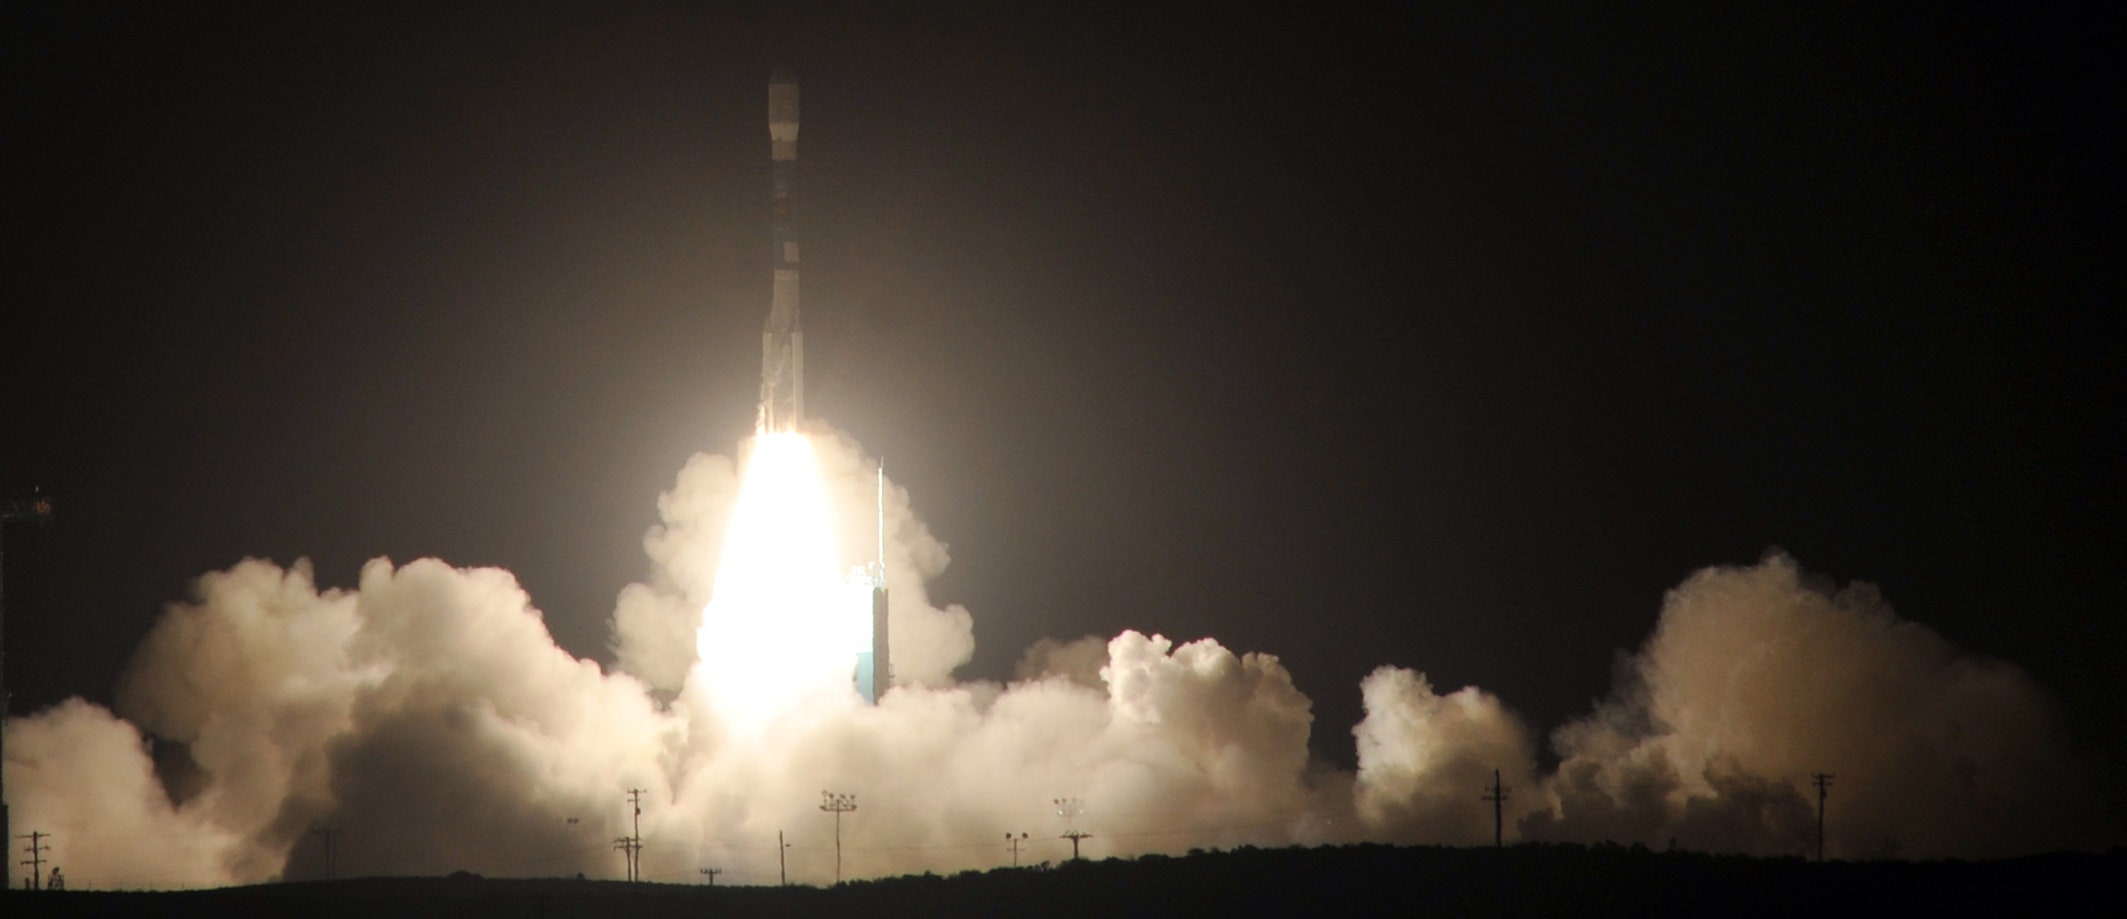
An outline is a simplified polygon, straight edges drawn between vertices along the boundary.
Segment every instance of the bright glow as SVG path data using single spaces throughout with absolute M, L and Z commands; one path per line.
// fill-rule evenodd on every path
M 758 731 L 775 716 L 823 694 L 851 695 L 854 652 L 869 645 L 869 627 L 839 574 L 833 522 L 813 445 L 804 435 L 787 432 L 758 433 L 742 467 L 740 488 L 725 539 L 712 596 L 696 639 L 700 660 L 693 679 L 720 712 L 742 731 Z

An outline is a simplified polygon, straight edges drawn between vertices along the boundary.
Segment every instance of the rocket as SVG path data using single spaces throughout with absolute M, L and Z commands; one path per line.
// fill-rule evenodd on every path
M 772 75 L 767 97 L 772 160 L 772 235 L 774 272 L 771 304 L 763 335 L 763 358 L 758 427 L 763 432 L 789 432 L 799 430 L 803 413 L 803 342 L 799 298 L 799 249 L 791 219 L 799 125 L 799 90 L 795 75 L 779 67 Z
M 773 283 L 770 309 L 763 335 L 763 360 L 758 425 L 760 432 L 795 432 L 801 429 L 803 410 L 803 342 L 799 296 L 799 249 L 793 225 L 793 208 L 799 116 L 799 90 L 795 75 L 779 67 L 772 74 L 767 97 L 772 161 L 771 192 L 772 209 Z M 878 525 L 878 559 L 854 572 L 868 589 L 870 630 L 868 648 L 857 653 L 852 680 L 865 702 L 875 704 L 892 685 L 892 668 L 888 641 L 889 611 L 884 562 L 884 465 L 877 473 Z

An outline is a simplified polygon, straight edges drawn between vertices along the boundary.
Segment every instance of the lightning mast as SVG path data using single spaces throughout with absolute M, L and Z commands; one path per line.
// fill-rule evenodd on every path
M 10 499 L 0 504 L 0 548 L 4 548 L 4 532 L 7 524 L 21 522 L 48 523 L 52 515 L 52 501 L 43 493 L 34 493 L 28 502 L 18 502 Z M 5 609 L 4 594 L 0 594 L 0 739 L 4 739 L 9 700 L 4 681 L 4 615 Z M 4 788 L 4 782 L 0 782 L 0 845 L 11 839 L 9 817 Z M 12 871 L 0 872 L 0 891 L 7 889 L 6 878 Z M 4 552 L 0 552 L 0 571 L 4 571 Z M 4 760 L 4 743 L 0 743 L 0 760 Z M 0 573 L 0 585 L 4 585 L 4 573 Z
M 871 644 L 869 653 L 861 656 L 859 671 L 859 691 L 869 703 L 876 704 L 891 685 L 891 664 L 889 640 L 888 596 L 884 563 L 884 487 L 883 460 L 876 474 L 877 537 L 875 561 L 869 565 L 867 573 L 870 584 Z

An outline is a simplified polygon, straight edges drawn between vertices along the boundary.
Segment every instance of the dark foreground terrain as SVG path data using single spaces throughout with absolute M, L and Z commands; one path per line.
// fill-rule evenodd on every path
M 602 881 L 451 878 L 379 878 L 167 893 L 78 891 L 5 894 L 0 910 L 7 918 L 115 916 L 387 916 L 393 919 L 560 917 L 930 916 L 1071 917 L 1202 915 L 1619 915 L 2127 915 L 2127 850 L 1991 861 L 1828 863 L 1653 852 L 1635 848 L 1548 845 L 1490 849 L 1399 848 L 1382 846 L 1238 851 L 1067 864 L 1052 870 L 1022 869 L 853 883 L 830 889 L 679 886 Z

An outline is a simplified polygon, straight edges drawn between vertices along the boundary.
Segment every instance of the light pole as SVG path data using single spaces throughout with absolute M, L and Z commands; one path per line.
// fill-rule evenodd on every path
M 841 818 L 844 813 L 852 812 L 857 809 L 856 795 L 852 793 L 848 794 L 828 792 L 823 790 L 821 810 L 835 814 L 835 835 L 836 845 L 835 882 L 838 886 L 841 881 Z
M 1068 830 L 1060 837 L 1071 840 L 1073 847 L 1073 861 L 1080 859 L 1079 847 L 1081 839 L 1088 838 L 1092 835 L 1075 828 L 1075 817 L 1083 812 L 1084 804 L 1081 799 L 1073 798 L 1052 799 L 1058 815 L 1065 818 Z
M 1006 832 L 1004 836 L 1012 854 L 1012 867 L 1018 867 L 1021 844 L 1028 839 L 1028 834 L 1024 832 L 1016 835 Z

